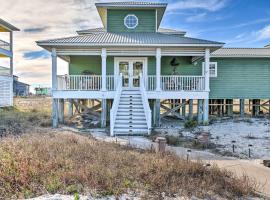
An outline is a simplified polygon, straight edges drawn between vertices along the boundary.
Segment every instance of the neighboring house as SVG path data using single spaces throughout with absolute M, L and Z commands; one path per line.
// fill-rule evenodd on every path
M 149 134 L 152 127 L 159 126 L 163 117 L 171 115 L 184 119 L 193 119 L 194 112 L 199 123 L 207 124 L 209 120 L 209 114 L 221 108 L 214 105 L 221 102 L 222 110 L 226 106 L 227 113 L 231 113 L 234 98 L 241 101 L 239 107 L 242 117 L 244 113 L 244 99 L 254 100 L 255 104 L 254 108 L 257 114 L 261 99 L 270 99 L 270 48 L 222 48 L 225 43 L 194 38 L 186 37 L 184 31 L 162 29 L 160 26 L 167 4 L 163 3 L 125 2 L 115 2 L 113 3 L 97 3 L 96 6 L 102 21 L 104 28 L 100 28 L 77 31 L 78 35 L 71 37 L 38 41 L 38 45 L 51 52 L 52 56 L 52 85 L 53 107 L 53 126 L 57 128 L 58 120 L 63 121 L 64 100 L 69 100 L 69 116 L 72 112 L 72 100 L 85 99 L 99 99 L 101 103 L 101 126 L 106 127 L 106 121 L 110 122 L 110 132 L 112 136 L 116 134 Z M 57 57 L 64 59 L 69 63 L 69 75 L 57 75 Z M 110 113 L 110 120 L 106 120 L 107 112 L 107 107 L 111 108 Z
M 29 96 L 30 85 L 19 81 L 18 78 L 19 77 L 14 75 L 13 78 L 13 92 L 15 96 Z
M 51 88 L 45 87 L 39 87 L 35 88 L 35 94 L 39 96 L 50 96 L 51 94 Z
M 0 66 L 0 76 L 5 76 L 10 74 L 10 69 L 9 68 Z
M 17 28 L 5 21 L 0 18 L 0 32 L 3 32 L 9 34 L 9 42 L 5 41 L 4 41 L 0 39 L 0 59 L 3 58 L 10 58 L 10 64 L 9 68 L 0 67 L 0 107 L 13 106 L 13 31 L 19 31 L 19 29 Z

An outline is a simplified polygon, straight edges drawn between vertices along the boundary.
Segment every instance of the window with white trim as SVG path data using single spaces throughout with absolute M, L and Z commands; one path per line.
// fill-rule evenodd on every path
M 217 77 L 217 62 L 210 62 L 209 65 L 209 76 L 212 77 Z
M 132 29 L 136 28 L 138 25 L 138 20 L 137 16 L 133 14 L 131 14 L 127 15 L 124 19 L 124 24 L 127 28 Z
M 209 65 L 209 77 L 217 77 L 217 62 L 210 62 Z M 203 61 L 203 72 L 205 69 L 205 65 Z

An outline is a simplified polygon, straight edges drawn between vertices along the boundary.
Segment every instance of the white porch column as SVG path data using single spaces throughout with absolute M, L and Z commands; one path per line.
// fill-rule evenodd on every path
M 52 91 L 58 90 L 57 89 L 57 58 L 56 49 L 54 48 L 53 47 L 51 55 L 52 57 Z
M 11 30 L 10 35 L 10 50 L 11 54 L 10 61 L 10 75 L 13 75 L 13 70 L 14 72 L 13 67 L 13 33 Z
M 209 76 L 210 78 L 209 74 L 209 70 L 210 58 L 210 49 L 205 49 L 205 62 L 204 69 L 205 85 L 205 91 L 209 91 L 208 92 L 210 91 L 209 80 Z
M 102 54 L 101 52 L 102 62 L 102 91 L 106 91 L 106 63 L 107 57 L 106 48 L 102 48 Z
M 161 50 L 162 49 L 158 48 L 156 50 L 156 91 L 161 91 L 161 87 L 160 85 L 161 81 L 160 77 L 161 73 Z
M 58 99 L 53 98 L 53 96 L 54 91 L 57 90 L 57 58 L 56 49 L 54 48 L 53 47 L 51 55 L 52 57 L 52 97 L 53 99 L 52 104 L 52 122 L 53 128 L 57 128 L 58 126 Z

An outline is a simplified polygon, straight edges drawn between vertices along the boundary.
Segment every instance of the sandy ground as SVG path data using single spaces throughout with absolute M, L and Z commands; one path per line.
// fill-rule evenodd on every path
M 192 150 L 190 154 L 189 153 L 189 158 L 193 160 L 200 160 L 206 163 L 211 165 L 216 164 L 220 167 L 231 171 L 235 173 L 240 176 L 244 174 L 249 176 L 252 179 L 256 181 L 259 186 L 258 188 L 258 192 L 270 198 L 270 168 L 265 167 L 261 164 L 261 160 L 243 160 L 232 157 L 225 157 L 218 155 L 205 151 Z M 103 129 L 96 129 L 90 131 L 93 136 L 98 139 L 109 142 L 116 142 L 125 145 L 130 145 L 138 148 L 149 149 L 153 148 L 156 144 L 144 137 L 113 137 L 108 137 Z M 167 150 L 174 152 L 178 155 L 185 158 L 187 157 L 187 149 L 182 147 L 173 147 L 167 146 Z

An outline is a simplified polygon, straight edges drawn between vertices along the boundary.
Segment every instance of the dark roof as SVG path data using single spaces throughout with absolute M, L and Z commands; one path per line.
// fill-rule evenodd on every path
M 11 31 L 20 31 L 20 29 L 19 29 L 6 21 L 0 18 L 0 28 L 1 26 Z
M 82 35 L 71 37 L 55 39 L 39 41 L 36 43 L 41 46 L 126 46 L 128 45 L 141 46 L 196 46 L 194 45 L 201 46 L 223 46 L 224 43 L 213 41 L 206 40 L 187 37 L 171 35 L 162 33 L 111 33 L 105 32 L 103 33 Z

